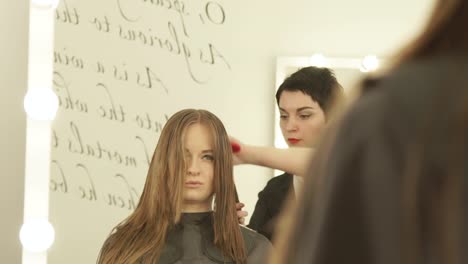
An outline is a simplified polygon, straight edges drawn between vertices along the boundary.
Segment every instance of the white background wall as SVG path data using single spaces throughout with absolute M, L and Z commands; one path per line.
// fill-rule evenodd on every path
M 114 95 L 117 101 L 127 107 L 128 112 L 148 111 L 162 121 L 166 112 L 170 114 L 184 107 L 206 108 L 214 112 L 223 120 L 229 133 L 249 144 L 273 145 L 274 90 L 275 56 L 305 56 L 319 52 L 325 55 L 351 57 L 369 54 L 388 56 L 418 30 L 434 0 L 392 1 L 359 0 L 353 1 L 330 0 L 326 1 L 297 0 L 287 1 L 218 1 L 226 10 L 226 22 L 222 28 L 192 26 L 193 42 L 213 41 L 228 57 L 232 70 L 228 71 L 221 67 L 215 68 L 210 83 L 196 86 L 183 69 L 183 62 L 166 55 L 150 52 L 144 48 L 136 48 L 121 41 L 114 42 L 112 36 L 93 33 L 89 36 L 90 28 L 82 26 L 94 15 L 106 16 L 120 22 L 116 2 L 128 7 L 129 1 L 87 1 L 67 0 L 68 7 L 77 7 L 81 15 L 81 27 L 57 22 L 56 51 L 83 56 L 89 61 L 100 58 L 109 63 L 121 64 L 124 59 L 128 68 L 143 62 L 152 63 L 167 80 L 171 94 L 166 96 L 157 92 L 145 93 L 140 91 L 134 100 L 131 93 L 122 89 L 126 87 L 108 78 L 100 77 L 58 65 L 56 69 L 65 75 L 70 83 L 70 90 L 76 97 L 85 96 L 90 105 L 98 106 L 104 99 L 95 84 L 100 81 L 116 84 Z M 1 176 L 2 211 L 7 210 L 13 216 L 7 228 L 13 236 L 0 237 L 0 245 L 18 246 L 13 227 L 19 226 L 22 183 L 24 139 L 24 119 L 20 97 L 24 94 L 26 83 L 25 66 L 27 12 L 20 9 L 27 4 L 14 1 L 18 8 L 13 11 L 11 3 L 2 7 L 2 32 L 12 32 L 0 35 L 2 46 L 2 71 L 8 79 L 1 79 L 2 99 L 2 113 L 9 113 L 8 120 L 3 122 L 1 159 L 3 172 Z M 91 263 L 110 227 L 127 215 L 130 211 L 114 208 L 110 209 L 97 201 L 93 203 L 79 198 L 80 189 L 85 183 L 82 172 L 75 170 L 78 162 L 87 164 L 95 174 L 111 174 L 120 170 L 118 166 L 98 162 L 90 158 L 68 153 L 66 149 L 56 148 L 53 154 L 54 159 L 61 161 L 67 171 L 69 194 L 51 193 L 51 221 L 57 228 L 57 242 L 50 250 L 50 263 L 63 263 L 64 259 L 71 264 Z M 55 125 L 65 141 L 69 136 L 69 122 L 73 120 L 80 125 L 83 133 L 128 152 L 133 151 L 136 143 L 131 139 L 137 132 L 129 126 L 121 126 L 104 121 L 95 123 L 97 117 L 73 112 L 62 108 Z M 252 214 L 257 194 L 271 174 L 271 170 L 249 166 L 242 166 L 235 169 L 237 183 L 241 200 L 247 204 L 247 210 Z M 144 166 L 127 172 L 135 176 L 134 187 L 140 191 L 146 172 Z M 141 132 L 152 152 L 158 133 Z M 155 14 L 142 25 L 158 28 L 162 22 Z M 7 197 L 13 202 L 12 206 L 2 209 Z M 162 21 L 175 20 L 172 15 L 164 14 Z M 13 191 L 16 195 L 3 197 L 7 191 Z M 96 184 L 101 187 L 105 182 L 95 178 Z M 57 167 L 52 178 L 59 181 Z M 126 9 L 130 14 L 139 10 L 130 8 Z M 142 19 L 149 17 L 149 13 L 142 13 Z M 13 103 L 12 111 L 5 108 Z M 65 10 L 62 2 L 58 10 Z M 202 4 L 208 1 L 188 2 Z M 112 188 L 112 184 L 101 188 Z M 63 90 L 57 90 L 63 97 Z M 2 183 L 7 180 L 10 186 Z

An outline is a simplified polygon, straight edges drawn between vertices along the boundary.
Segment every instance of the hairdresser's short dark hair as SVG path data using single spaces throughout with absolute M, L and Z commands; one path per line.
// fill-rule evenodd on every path
M 324 112 L 326 117 L 332 111 L 335 104 L 343 95 L 343 88 L 338 82 L 332 70 L 327 68 L 320 68 L 318 67 L 311 66 L 302 68 L 289 76 L 284 81 L 279 87 L 276 93 L 277 104 L 279 105 L 282 92 L 284 91 L 300 91 L 309 96 L 315 101 L 317 102 Z

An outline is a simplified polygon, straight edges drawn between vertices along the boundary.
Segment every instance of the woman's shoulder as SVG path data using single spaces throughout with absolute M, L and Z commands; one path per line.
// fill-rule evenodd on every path
M 243 226 L 241 226 L 240 229 L 245 242 L 247 251 L 249 252 L 255 248 L 261 246 L 271 246 L 271 243 L 266 237 L 259 233 L 253 230 Z
M 403 145 L 413 140 L 430 120 L 430 118 L 434 119 L 434 115 L 440 115 L 440 121 L 455 107 L 460 104 L 459 100 L 463 99 L 464 90 L 468 81 L 468 61 L 462 57 L 446 56 L 431 57 L 423 60 L 406 62 L 384 76 L 379 77 L 376 81 L 370 82 L 373 87 L 366 90 L 351 106 L 344 114 L 337 126 L 338 139 L 341 140 L 336 144 L 344 154 L 343 148 L 353 150 L 363 147 L 364 145 L 375 146 L 373 140 L 383 143 L 382 139 Z
M 466 82 L 468 79 L 468 57 L 462 55 L 452 54 L 445 54 L 421 59 L 408 61 L 403 63 L 386 74 L 376 78 L 370 78 L 364 81 L 363 89 L 364 93 L 360 101 L 366 101 L 366 98 L 372 98 L 395 96 L 402 99 L 407 98 L 412 103 L 417 99 L 423 100 L 432 95 L 434 91 L 439 92 L 441 88 L 446 89 L 454 88 L 448 84 L 455 83 Z
M 463 56 L 458 56 L 450 54 L 405 62 L 386 75 L 379 78 L 377 81 L 371 82 L 373 87 L 366 92 L 356 101 L 349 114 L 356 120 L 368 120 L 374 118 L 385 120 L 392 116 L 398 116 L 398 120 L 407 119 L 410 125 L 422 115 L 426 113 L 428 109 L 432 109 L 435 104 L 444 100 L 449 101 L 456 98 L 460 93 L 460 91 L 465 89 L 465 85 L 468 81 L 468 59 Z
M 272 250 L 272 244 L 267 238 L 253 230 L 249 229 L 245 227 L 241 226 L 241 232 L 244 238 L 245 243 L 247 252 L 247 263 L 265 263 L 269 255 Z

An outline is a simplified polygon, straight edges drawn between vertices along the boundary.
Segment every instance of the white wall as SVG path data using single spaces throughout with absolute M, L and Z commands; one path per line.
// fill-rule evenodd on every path
M 15 1 L 1 1 L 0 6 L 0 48 L 0 114 L 2 112 L 0 134 L 0 209 L 1 215 L 0 234 L 0 259 L 2 263 L 21 263 L 22 252 L 19 240 L 19 230 L 23 221 L 24 160 L 25 146 L 26 119 L 22 104 L 27 85 L 27 53 L 29 1 L 23 0 Z

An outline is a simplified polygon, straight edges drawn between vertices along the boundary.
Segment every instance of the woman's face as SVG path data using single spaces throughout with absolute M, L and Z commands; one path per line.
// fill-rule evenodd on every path
M 280 126 L 283 136 L 289 147 L 293 147 L 297 146 L 304 147 L 314 147 L 316 144 L 326 123 L 325 115 L 319 104 L 308 95 L 303 93 L 302 91 L 283 91 L 280 97 L 279 103 L 280 119 Z
M 214 163 L 213 148 L 213 143 L 211 131 L 206 126 L 199 123 L 196 123 L 189 126 L 187 129 L 185 137 L 185 156 L 187 163 L 187 171 L 185 179 L 184 192 L 184 201 L 183 212 L 205 212 L 211 210 L 214 189 L 213 186 Z

